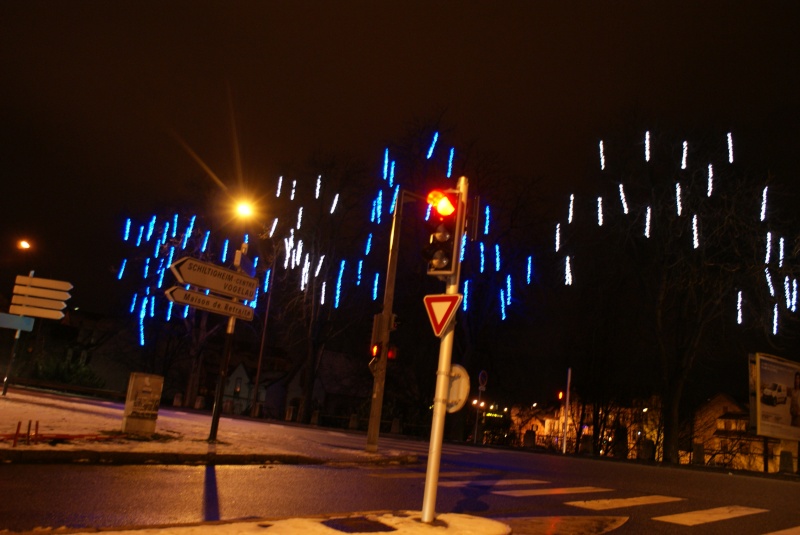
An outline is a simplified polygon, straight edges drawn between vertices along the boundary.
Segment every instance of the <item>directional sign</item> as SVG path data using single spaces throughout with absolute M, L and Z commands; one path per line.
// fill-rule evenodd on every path
M 55 310 L 63 310 L 67 305 L 62 301 L 58 301 L 51 299 L 45 299 L 23 295 L 15 295 L 12 295 L 11 303 L 17 305 L 23 305 Z
M 20 316 L 35 317 L 47 319 L 61 319 L 64 317 L 64 313 L 59 310 L 46 309 L 35 307 L 16 305 L 11 305 L 9 308 L 9 314 L 15 314 Z
M 424 297 L 424 301 L 429 318 L 434 331 L 435 336 L 440 337 L 448 325 L 455 315 L 455 312 L 461 302 L 463 296 L 460 294 L 440 294 L 436 295 L 429 295 Z
M 4 328 L 28 332 L 32 330 L 34 323 L 34 319 L 31 317 L 24 317 L 0 312 L 0 328 Z
M 253 320 L 254 314 L 253 308 L 244 304 L 235 302 L 224 298 L 195 291 L 188 290 L 179 286 L 173 286 L 164 292 L 169 300 L 179 304 L 187 305 L 192 307 L 227 316 L 232 316 L 240 319 L 249 321 Z
M 258 284 L 258 280 L 245 274 L 224 268 L 189 257 L 183 257 L 173 263 L 170 267 L 178 282 L 208 289 L 213 292 L 245 300 L 250 300 L 254 299 Z
M 15 284 L 43 288 L 65 291 L 70 291 L 73 287 L 71 283 L 64 281 L 32 277 L 19 275 L 15 278 Z
M 29 286 L 15 285 L 13 289 L 13 293 L 19 295 L 24 295 L 61 301 L 69 299 L 71 296 L 68 292 L 64 291 Z

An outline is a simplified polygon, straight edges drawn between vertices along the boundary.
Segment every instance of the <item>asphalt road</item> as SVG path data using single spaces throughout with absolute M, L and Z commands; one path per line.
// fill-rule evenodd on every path
M 542 516 L 554 526 L 583 522 L 580 533 L 599 533 L 613 524 L 621 524 L 613 533 L 713 533 L 762 534 L 791 529 L 790 533 L 800 534 L 800 482 L 778 479 L 566 457 L 511 450 L 476 448 L 466 445 L 444 445 L 436 512 L 454 512 L 509 519 L 517 533 L 541 533 Z M 382 439 L 380 444 L 419 452 L 424 460 L 418 465 L 368 466 L 190 466 L 0 465 L 0 529 L 19 531 L 42 527 L 113 527 L 168 524 L 253 517 L 286 517 L 373 510 L 421 509 L 427 443 Z M 302 428 L 302 432 L 329 433 L 328 442 L 363 447 L 363 436 Z

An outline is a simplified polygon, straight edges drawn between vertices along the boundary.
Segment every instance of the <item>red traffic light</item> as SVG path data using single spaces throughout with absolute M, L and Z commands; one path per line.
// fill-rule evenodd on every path
M 429 193 L 427 197 L 427 203 L 431 205 L 440 216 L 447 217 L 451 215 L 456 211 L 456 207 L 448 196 L 444 193 L 438 190 L 434 190 Z

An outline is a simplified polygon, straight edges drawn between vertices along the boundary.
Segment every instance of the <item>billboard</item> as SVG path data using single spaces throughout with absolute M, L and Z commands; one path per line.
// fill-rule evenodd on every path
M 775 438 L 800 441 L 800 363 L 757 352 L 750 360 L 750 380 L 751 414 L 755 406 L 755 425 L 757 435 Z

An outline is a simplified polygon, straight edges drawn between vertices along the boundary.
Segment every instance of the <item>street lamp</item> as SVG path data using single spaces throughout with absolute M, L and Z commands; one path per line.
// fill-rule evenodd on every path
M 265 276 L 269 278 L 266 282 L 267 294 L 263 320 L 261 337 L 255 376 L 254 377 L 251 400 L 250 417 L 256 417 L 259 415 L 258 404 L 258 390 L 260 379 L 260 375 L 265 347 L 268 322 L 272 291 L 272 284 L 274 280 L 274 263 L 273 261 Z M 236 204 L 235 213 L 240 217 L 244 219 L 249 219 L 253 217 L 255 213 L 254 205 L 248 201 L 241 201 Z M 270 256 L 274 258 L 274 254 Z

